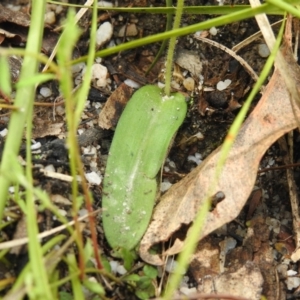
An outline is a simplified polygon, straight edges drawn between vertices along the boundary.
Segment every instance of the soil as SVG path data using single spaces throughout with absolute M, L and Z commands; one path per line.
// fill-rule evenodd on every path
M 286 270 L 298 271 L 298 265 L 290 260 L 291 253 L 295 250 L 291 209 L 285 170 L 271 170 L 263 170 L 258 174 L 255 188 L 246 206 L 237 219 L 199 243 L 198 249 L 191 262 L 188 272 L 188 288 L 196 287 L 199 292 L 208 293 L 204 288 L 204 280 L 209 276 L 216 278 L 222 274 L 232 274 L 251 261 L 264 277 L 260 293 L 269 299 L 298 299 L 300 288 L 296 284 L 292 289 L 287 289 L 288 276 Z M 243 104 L 254 82 L 247 70 L 226 52 L 202 41 L 196 40 L 193 34 L 178 39 L 177 51 L 185 50 L 201 58 L 202 68 L 201 78 L 181 66 L 176 69 L 183 78 L 192 77 L 196 83 L 196 87 L 192 92 L 185 88 L 179 76 L 173 76 L 176 82 L 174 90 L 179 89 L 189 100 L 188 114 L 177 135 L 169 154 L 168 161 L 174 161 L 176 168 L 163 174 L 162 181 L 167 180 L 173 184 L 197 165 L 188 158 L 199 153 L 202 160 L 222 143 L 234 118 Z M 105 58 L 101 63 L 109 69 L 110 86 L 100 88 L 93 82 L 88 97 L 90 101 L 86 108 L 79 128 L 83 133 L 78 137 L 86 173 L 92 171 L 91 162 L 95 162 L 98 170 L 103 174 L 114 128 L 103 129 L 98 126 L 98 116 L 107 100 L 124 80 L 130 79 L 140 84 L 155 83 L 160 80 L 164 61 L 164 55 L 149 74 L 144 75 L 159 49 L 161 43 L 155 43 Z M 36 96 L 38 102 L 48 103 L 49 106 L 35 106 L 35 112 L 33 138 L 42 144 L 39 153 L 35 155 L 33 171 L 36 184 L 48 193 L 56 204 L 71 220 L 70 183 L 54 178 L 50 178 L 40 171 L 43 166 L 53 165 L 56 172 L 70 174 L 67 151 L 65 146 L 66 126 L 63 104 L 53 108 L 52 102 L 59 96 L 58 82 L 50 82 L 42 85 L 51 89 L 50 97 Z M 114 33 L 112 39 L 116 40 L 122 26 L 130 23 L 137 25 L 138 35 L 131 37 L 122 37 L 119 42 L 163 32 L 166 25 L 166 17 L 161 15 L 117 13 L 110 17 L 104 12 L 99 12 L 99 19 L 114 21 Z M 256 32 L 258 28 L 254 19 L 247 20 L 218 28 L 217 34 L 213 35 L 207 31 L 202 34 L 230 49 Z M 243 48 L 238 52 L 258 74 L 266 60 L 258 54 L 258 45 L 264 42 L 259 36 L 255 41 Z M 0 265 L 0 279 L 8 275 L 17 276 L 27 259 L 26 246 L 9 255 L 10 266 Z M 65 16 L 65 8 L 57 17 L 57 21 L 46 28 L 43 50 L 46 55 L 50 54 L 59 36 L 53 30 Z M 276 143 L 267 152 L 261 163 L 261 169 L 283 165 L 282 151 Z M 89 39 L 88 32 L 90 16 L 88 13 L 79 23 L 83 32 L 74 54 L 74 58 L 86 54 Z M 12 206 L 8 209 L 17 215 L 17 221 L 3 230 L 3 236 L 8 240 L 19 238 L 27 233 L 19 233 L 19 228 L 23 218 L 18 210 Z M 107 286 L 107 299 L 136 299 L 134 293 L 128 288 L 116 285 L 111 291 Z M 40 212 L 40 231 L 53 228 L 60 224 L 49 212 Z M 136 1 L 118 0 L 118 6 L 141 6 L 146 5 L 163 6 L 162 0 Z M 97 226 L 99 246 L 109 260 L 113 260 L 100 223 Z M 212 16 L 200 15 L 187 15 L 182 18 L 182 26 L 190 25 L 207 19 Z M 230 239 L 234 240 L 236 245 L 225 254 L 224 270 L 219 269 L 223 243 Z M 102 192 L 101 185 L 91 185 L 95 209 L 100 208 Z M 217 5 L 218 1 L 186 0 L 184 5 Z M 227 79 L 231 80 L 231 87 L 219 92 L 215 87 L 217 83 Z M 1 4 L 21 5 L 21 10 L 26 13 L 27 1 L 1 1 Z M 294 136 L 295 162 L 299 159 L 299 134 L 295 132 Z M 22 25 L 18 25 L 15 33 L 26 39 L 26 31 Z M 6 129 L 9 115 L 1 116 L 0 130 Z M 20 67 L 20 63 L 11 62 L 12 72 Z M 3 42 L 3 46 L 8 46 L 14 42 L 8 39 Z M 214 256 L 205 255 L 203 249 L 209 249 Z M 249 4 L 246 0 L 240 0 L 235 4 Z M 295 168 L 295 178 L 299 179 L 299 169 Z M 83 0 L 69 1 L 78 4 L 85 4 Z M 22 147 L 20 154 L 24 157 L 26 148 Z M 63 265 L 61 269 L 62 275 L 67 273 Z M 202 81 L 203 89 L 196 89 Z M 259 99 L 259 94 L 252 106 L 254 107 Z M 87 238 L 90 233 L 86 229 L 84 233 Z

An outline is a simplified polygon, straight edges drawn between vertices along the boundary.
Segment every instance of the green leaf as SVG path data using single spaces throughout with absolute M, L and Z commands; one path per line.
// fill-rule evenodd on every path
M 137 245 L 144 233 L 150 220 L 157 193 L 157 176 L 166 156 L 170 144 L 174 135 L 185 118 L 187 107 L 184 96 L 179 93 L 172 94 L 171 97 L 164 97 L 158 87 L 149 85 L 141 88 L 132 96 L 119 120 L 110 150 L 104 179 L 102 204 L 103 208 L 103 225 L 106 238 L 112 248 L 119 248 L 132 249 Z
M 156 278 L 158 275 L 158 273 L 157 268 L 149 265 L 145 265 L 143 268 L 143 271 L 146 276 L 152 279 Z
M 92 292 L 96 294 L 102 295 L 106 294 L 105 293 L 104 289 L 100 283 L 86 279 L 83 282 L 84 286 Z
M 123 260 L 124 264 L 124 268 L 128 271 L 130 271 L 133 266 L 134 262 L 138 257 L 137 253 L 135 249 L 130 250 L 123 248 L 117 248 L 112 250 L 111 253 L 112 256 Z
M 137 284 L 136 290 L 135 293 L 140 299 L 148 299 L 155 295 L 155 288 L 150 278 L 146 277 L 141 277 Z
M 134 281 L 136 282 L 140 280 L 140 276 L 136 274 L 132 274 L 127 276 L 123 279 L 126 281 Z

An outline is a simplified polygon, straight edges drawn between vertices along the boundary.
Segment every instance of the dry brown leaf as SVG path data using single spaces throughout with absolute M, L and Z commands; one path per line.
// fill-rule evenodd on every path
M 297 126 L 295 116 L 300 117 L 300 109 L 295 105 L 293 111 L 289 95 L 279 71 L 276 69 L 260 101 L 254 110 L 244 123 L 239 132 L 225 164 L 218 183 L 212 192 L 211 197 L 221 191 L 226 197 L 208 214 L 199 240 L 218 228 L 236 218 L 246 202 L 253 188 L 259 163 L 261 158 L 265 152 L 279 137 L 293 129 Z M 162 265 L 163 261 L 159 255 L 149 253 L 150 248 L 154 245 L 169 239 L 173 233 L 180 229 L 183 224 L 188 225 L 192 223 L 210 186 L 210 180 L 215 176 L 215 168 L 220 158 L 220 148 L 218 148 L 200 165 L 183 179 L 172 187 L 163 197 L 155 209 L 152 221 L 140 244 L 140 255 L 142 259 L 151 264 Z M 181 250 L 175 241 L 176 250 L 170 249 L 164 254 L 169 255 L 177 253 Z M 298 66 L 290 63 L 291 72 L 299 75 Z M 290 57 L 286 60 L 289 64 Z
M 113 128 L 115 127 L 122 112 L 125 106 L 132 95 L 133 93 L 133 89 L 125 84 L 126 83 L 122 83 L 110 96 L 106 102 L 104 107 L 101 111 L 99 117 L 99 125 L 101 128 L 108 129 Z
M 261 299 L 262 286 L 263 282 L 263 278 L 258 267 L 254 264 L 250 262 L 246 262 L 246 264 L 238 270 L 232 273 L 224 273 L 214 278 L 210 276 L 204 277 L 198 287 L 198 291 L 202 293 L 212 293 L 216 295 L 221 294 L 225 292 L 233 296 L 237 296 L 244 297 L 248 299 Z

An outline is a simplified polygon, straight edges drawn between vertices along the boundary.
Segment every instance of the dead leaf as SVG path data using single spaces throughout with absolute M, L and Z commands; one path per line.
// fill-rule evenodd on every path
M 244 297 L 248 299 L 261 299 L 261 295 L 262 289 L 263 279 L 259 269 L 256 265 L 251 262 L 246 262 L 246 264 L 234 273 L 224 273 L 214 278 L 210 276 L 204 277 L 198 287 L 198 291 L 204 293 L 210 294 L 211 293 L 216 295 L 224 293 L 227 293 L 233 296 L 237 296 Z
M 35 138 L 41 138 L 47 136 L 56 136 L 60 134 L 63 130 L 64 123 L 63 122 L 51 123 L 47 121 L 45 121 L 39 118 L 36 118 L 34 123 L 35 127 L 33 129 L 32 137 Z
M 108 99 L 104 107 L 101 111 L 99 117 L 99 125 L 101 128 L 108 129 L 113 128 L 115 127 L 122 112 L 129 99 L 130 99 L 133 93 L 133 89 L 125 84 L 126 83 L 122 83 L 111 95 Z
M 0 23 L 8 22 L 11 23 L 25 27 L 29 27 L 30 23 L 30 16 L 20 11 L 17 12 L 5 7 L 0 4 Z
M 217 185 L 211 194 L 212 196 L 222 191 L 226 198 L 218 203 L 216 207 L 208 213 L 202 232 L 199 236 L 199 240 L 218 228 L 236 218 L 246 202 L 253 188 L 255 182 L 258 166 L 261 158 L 265 152 L 279 137 L 298 126 L 294 116 L 300 117 L 300 110 L 295 104 L 293 112 L 288 91 L 285 86 L 284 80 L 277 69 L 273 75 L 260 101 L 254 110 L 244 123 L 239 132 L 224 166 Z M 173 186 L 163 197 L 155 209 L 152 221 L 140 244 L 140 255 L 142 259 L 151 264 L 162 265 L 163 261 L 159 255 L 149 253 L 150 248 L 154 245 L 167 240 L 183 225 L 190 225 L 194 219 L 210 186 L 210 180 L 214 177 L 215 169 L 220 157 L 220 148 L 217 148 L 209 157 L 182 180 Z M 297 72 L 299 66 L 295 63 L 289 65 L 291 72 Z M 164 254 L 169 255 L 178 253 L 178 247 L 174 253 L 171 248 Z
M 251 198 L 249 202 L 249 208 L 248 210 L 246 219 L 249 220 L 250 220 L 255 210 L 259 204 L 262 196 L 262 190 L 260 189 L 258 189 L 252 192 Z

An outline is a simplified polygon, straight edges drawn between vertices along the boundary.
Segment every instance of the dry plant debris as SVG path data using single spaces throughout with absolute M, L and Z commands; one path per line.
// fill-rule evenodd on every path
M 202 232 L 199 237 L 200 239 L 237 217 L 247 200 L 253 188 L 260 160 L 268 148 L 281 136 L 297 127 L 297 122 L 295 118 L 300 116 L 300 111 L 298 107 L 292 107 L 289 93 L 280 74 L 280 70 L 276 70 L 266 88 L 258 104 L 241 128 L 220 176 L 219 182 L 210 196 L 216 195 L 220 192 L 224 194 L 224 199 L 219 202 L 213 211 L 209 212 Z M 163 261 L 158 255 L 150 254 L 149 249 L 156 244 L 166 241 L 184 225 L 190 225 L 193 221 L 210 186 L 210 178 L 213 178 L 216 166 L 220 156 L 220 147 L 209 156 L 209 157 L 182 180 L 176 184 L 164 195 L 155 209 L 152 221 L 141 243 L 140 254 L 143 259 L 151 264 L 162 265 Z M 181 251 L 184 243 L 177 239 L 174 243 L 173 247 L 166 251 L 163 255 L 173 255 Z M 288 66 L 294 70 L 295 74 L 299 74 L 299 67 L 295 63 Z M 288 61 L 293 61 L 293 57 L 288 57 Z M 291 56 L 291 52 L 282 53 Z

